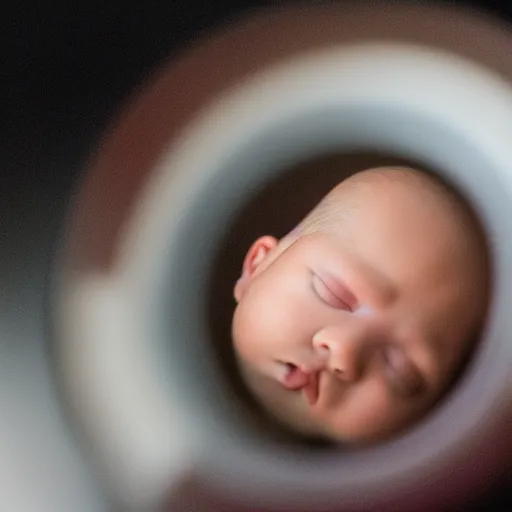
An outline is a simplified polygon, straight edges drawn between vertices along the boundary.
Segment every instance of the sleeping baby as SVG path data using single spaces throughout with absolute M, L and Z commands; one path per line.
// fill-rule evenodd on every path
M 263 236 L 255 241 L 246 254 L 241 275 L 234 288 L 236 306 L 232 323 L 232 337 L 239 370 L 246 387 L 268 415 L 292 432 L 312 438 L 358 445 L 380 441 L 398 433 L 427 413 L 449 388 L 463 366 L 482 328 L 488 304 L 489 264 L 484 236 L 472 212 L 462 199 L 438 179 L 413 168 L 374 168 L 358 173 L 340 183 L 309 213 L 291 233 L 279 240 L 271 236 Z

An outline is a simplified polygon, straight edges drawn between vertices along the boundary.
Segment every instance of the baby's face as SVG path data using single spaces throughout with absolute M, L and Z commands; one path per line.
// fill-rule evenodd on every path
M 434 201 L 422 200 L 400 187 L 384 193 L 373 194 L 337 228 L 299 237 L 287 246 L 271 237 L 264 237 L 256 241 L 247 254 L 243 274 L 235 288 L 237 303 L 232 326 L 234 346 L 246 384 L 264 408 L 286 425 L 305 434 L 353 443 L 378 441 L 404 428 L 428 410 L 447 386 L 464 356 L 483 314 L 484 278 L 480 266 L 481 261 L 461 239 L 459 228 Z

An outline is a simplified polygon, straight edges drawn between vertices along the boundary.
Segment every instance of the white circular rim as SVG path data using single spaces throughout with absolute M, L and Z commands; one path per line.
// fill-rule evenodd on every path
M 127 237 L 123 275 L 142 303 L 154 303 L 154 283 L 168 272 L 183 272 L 183 265 L 174 267 L 168 244 L 170 239 L 179 245 L 183 237 L 181 220 L 191 215 L 189 199 L 201 194 L 201 183 L 210 182 L 232 153 L 285 119 L 297 117 L 308 111 L 327 111 L 341 105 L 371 106 L 382 105 L 426 116 L 470 141 L 497 172 L 502 171 L 500 178 L 504 187 L 512 191 L 512 176 L 507 173 L 512 153 L 508 143 L 512 136 L 512 96 L 506 84 L 485 75 L 482 70 L 451 56 L 411 47 L 362 45 L 358 47 L 339 49 L 299 59 L 262 75 L 220 101 L 190 128 L 180 147 L 165 159 L 134 220 L 132 236 Z M 374 481 L 374 486 L 367 489 L 365 499 L 382 497 L 392 485 L 403 490 L 446 460 L 447 452 L 456 460 L 467 443 L 454 437 L 483 436 L 482 420 L 493 416 L 510 384 L 510 351 L 503 347 L 501 357 L 480 396 L 474 397 L 472 417 L 462 416 L 456 429 L 441 435 L 442 417 L 437 417 L 419 434 L 403 441 L 402 447 L 408 447 L 391 467 L 387 461 L 392 452 L 388 447 L 372 459 L 373 471 L 368 474 L 366 457 L 350 464 L 342 486 L 344 498 L 356 505 L 362 486 Z M 290 503 L 290 490 L 302 483 L 301 507 L 308 492 L 301 477 L 303 468 L 296 462 L 292 465 L 272 460 L 274 467 L 260 459 L 265 470 L 258 472 L 250 459 L 258 455 L 250 451 L 245 462 L 239 453 L 228 454 L 212 447 L 211 475 L 219 485 L 234 484 L 233 492 L 242 492 L 244 485 L 234 478 L 245 470 L 249 484 L 245 486 L 255 500 L 263 489 L 269 491 L 273 501 L 280 495 L 284 502 Z M 327 479 L 325 471 L 309 477 L 310 499 L 318 504 L 319 494 L 339 503 L 332 474 Z M 503 324 L 503 304 L 496 303 L 502 319 L 491 323 L 489 337 L 497 336 Z M 462 412 L 460 400 L 452 405 L 452 409 Z M 291 91 L 290 84 L 300 83 L 301 87 Z M 404 79 L 399 71 L 405 69 L 410 74 Z M 497 290 L 497 303 L 504 299 Z M 475 100 L 493 97 L 491 102 Z M 225 450 L 227 445 L 211 443 Z M 471 123 L 471 119 L 480 119 L 480 124 Z M 212 119 L 216 121 L 216 129 L 212 130 Z M 224 216 L 228 219 L 228 209 L 224 208 Z M 411 453 L 411 442 L 417 448 Z M 449 83 L 444 78 L 451 72 Z M 349 68 L 350 74 L 339 70 Z
M 58 332 L 68 345 L 63 347 L 71 393 L 84 399 L 82 390 L 89 389 L 94 399 L 87 398 L 88 413 L 87 428 L 97 432 L 102 444 L 109 447 L 106 460 L 134 458 L 137 462 L 131 474 L 120 474 L 115 466 L 119 479 L 117 486 L 126 490 L 144 474 L 140 488 L 153 493 L 192 460 L 204 438 L 192 421 L 195 412 L 178 396 L 169 397 L 170 390 L 153 375 L 157 367 L 140 342 L 153 332 L 152 315 L 147 306 L 155 301 L 154 285 L 162 274 L 172 270 L 173 261 L 166 261 L 169 240 L 179 240 L 182 218 L 189 214 L 188 198 L 201 194 L 201 184 L 213 177 L 219 166 L 233 151 L 281 120 L 315 109 L 331 108 L 335 105 L 386 105 L 425 115 L 465 137 L 479 147 L 491 166 L 503 172 L 500 178 L 505 188 L 512 191 L 512 176 L 505 172 L 512 156 L 507 141 L 512 140 L 512 98 L 507 83 L 485 74 L 484 70 L 450 55 L 410 46 L 366 44 L 317 53 L 295 59 L 284 65 L 260 74 L 226 95 L 191 123 L 178 146 L 160 162 L 126 230 L 122 256 L 107 277 L 93 273 L 62 272 L 59 280 L 58 309 Z M 245 471 L 253 477 L 252 484 L 245 487 L 238 481 L 232 491 L 249 493 L 254 499 L 264 497 L 261 489 L 267 489 L 273 501 L 278 496 L 288 500 L 289 496 L 281 474 L 270 469 L 255 474 L 242 463 L 235 465 L 212 450 L 220 459 L 217 484 L 230 488 L 226 475 Z M 376 486 L 368 489 L 367 499 L 378 498 L 398 476 L 416 469 L 419 477 L 434 467 L 436 458 L 449 451 L 454 453 L 455 440 L 451 439 L 438 453 L 424 453 L 389 472 L 389 465 L 382 464 L 372 476 Z M 510 389 L 510 369 L 511 353 L 508 347 L 488 389 Z M 358 491 L 358 481 L 348 478 L 342 489 L 346 500 L 355 505 L 360 501 L 348 492 L 349 486 Z M 502 407 L 490 393 L 484 413 Z M 503 326 L 499 319 L 490 325 L 489 336 L 498 336 Z M 169 410 L 170 397 L 173 403 L 180 403 L 180 416 Z M 478 416 L 466 427 L 474 433 L 478 427 Z M 320 481 L 309 497 L 317 502 Z M 133 396 L 143 396 L 143 406 L 133 404 Z M 169 431 L 180 439 L 178 453 Z M 290 80 L 303 86 L 290 92 Z M 408 69 L 408 76 L 397 81 L 402 69 Z M 499 305 L 497 316 L 505 314 L 504 305 Z M 261 109 L 262 103 L 272 108 Z M 103 396 L 107 388 L 111 396 Z

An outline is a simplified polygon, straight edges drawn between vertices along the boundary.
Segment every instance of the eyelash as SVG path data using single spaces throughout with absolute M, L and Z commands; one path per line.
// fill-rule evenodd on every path
M 312 274 L 312 286 L 313 290 L 319 299 L 323 302 L 330 307 L 347 311 L 352 311 L 349 305 L 334 293 L 326 284 L 322 279 L 315 274 Z M 322 287 L 319 291 L 318 286 Z M 324 297 L 328 294 L 328 298 Z

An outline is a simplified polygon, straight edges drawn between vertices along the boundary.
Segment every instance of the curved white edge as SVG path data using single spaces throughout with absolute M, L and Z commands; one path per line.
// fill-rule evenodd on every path
M 277 68 L 259 74 L 222 98 L 201 114 L 182 136 L 181 144 L 165 157 L 152 176 L 152 180 L 127 227 L 125 242 L 116 274 L 108 276 L 66 275 L 66 287 L 59 292 L 59 315 L 60 335 L 67 345 L 62 347 L 70 390 L 86 408 L 81 413 L 86 428 L 104 451 L 104 458 L 126 496 L 143 497 L 147 501 L 193 459 L 194 447 L 202 433 L 195 432 L 161 388 L 144 341 L 150 330 L 141 312 L 153 292 L 148 285 L 163 267 L 174 264 L 162 259 L 167 242 L 176 234 L 181 216 L 187 214 L 187 199 L 204 179 L 210 178 L 215 166 L 211 163 L 222 161 L 236 148 L 278 121 L 309 109 L 318 109 L 334 105 L 385 104 L 427 115 L 471 140 L 497 169 L 507 169 L 512 157 L 512 98 L 507 84 L 486 74 L 483 69 L 448 54 L 409 46 L 368 44 L 355 47 L 338 48 L 297 58 Z M 419 453 L 415 465 L 410 460 L 408 470 L 416 469 L 437 454 L 423 453 Z M 512 192 L 512 173 L 502 173 L 501 180 Z
M 118 276 L 82 275 L 66 279 L 71 285 L 61 287 L 59 303 L 60 335 L 67 342 L 60 351 L 68 395 L 76 398 L 85 434 L 91 437 L 107 470 L 110 487 L 117 489 L 123 498 L 124 506 L 136 511 L 145 510 L 157 505 L 167 492 L 186 475 L 192 471 L 194 456 L 194 427 L 187 422 L 179 394 L 171 397 L 173 408 L 169 408 L 169 396 L 162 394 L 152 362 L 140 340 L 145 339 L 136 302 L 129 300 L 134 294 Z
M 512 97 L 507 83 L 489 74 L 481 67 L 448 53 L 407 45 L 367 44 L 312 53 L 260 74 L 222 98 L 200 116 L 183 136 L 181 145 L 163 160 L 145 194 L 133 219 L 123 252 L 123 273 L 138 289 L 143 301 L 151 291 L 144 288 L 146 281 L 172 262 L 159 260 L 159 255 L 166 254 L 165 245 L 177 232 L 180 217 L 187 214 L 187 199 L 192 196 L 200 181 L 210 178 L 216 167 L 213 163 L 223 161 L 230 153 L 280 121 L 310 109 L 320 109 L 336 105 L 382 105 L 393 106 L 433 118 L 440 124 L 470 140 L 494 167 L 504 171 L 500 177 L 504 186 L 512 189 L 512 173 L 505 173 L 512 158 Z M 438 452 L 432 453 L 430 446 L 418 447 L 416 461 L 410 460 L 402 475 L 404 484 L 417 478 L 414 473 L 454 447 L 438 445 Z M 374 476 L 384 487 L 396 470 L 388 465 L 380 465 L 381 474 Z M 509 386 L 501 368 L 492 377 L 505 389 Z M 360 472 L 345 477 L 356 486 L 361 476 Z M 488 411 L 503 406 L 498 402 L 489 405 Z

